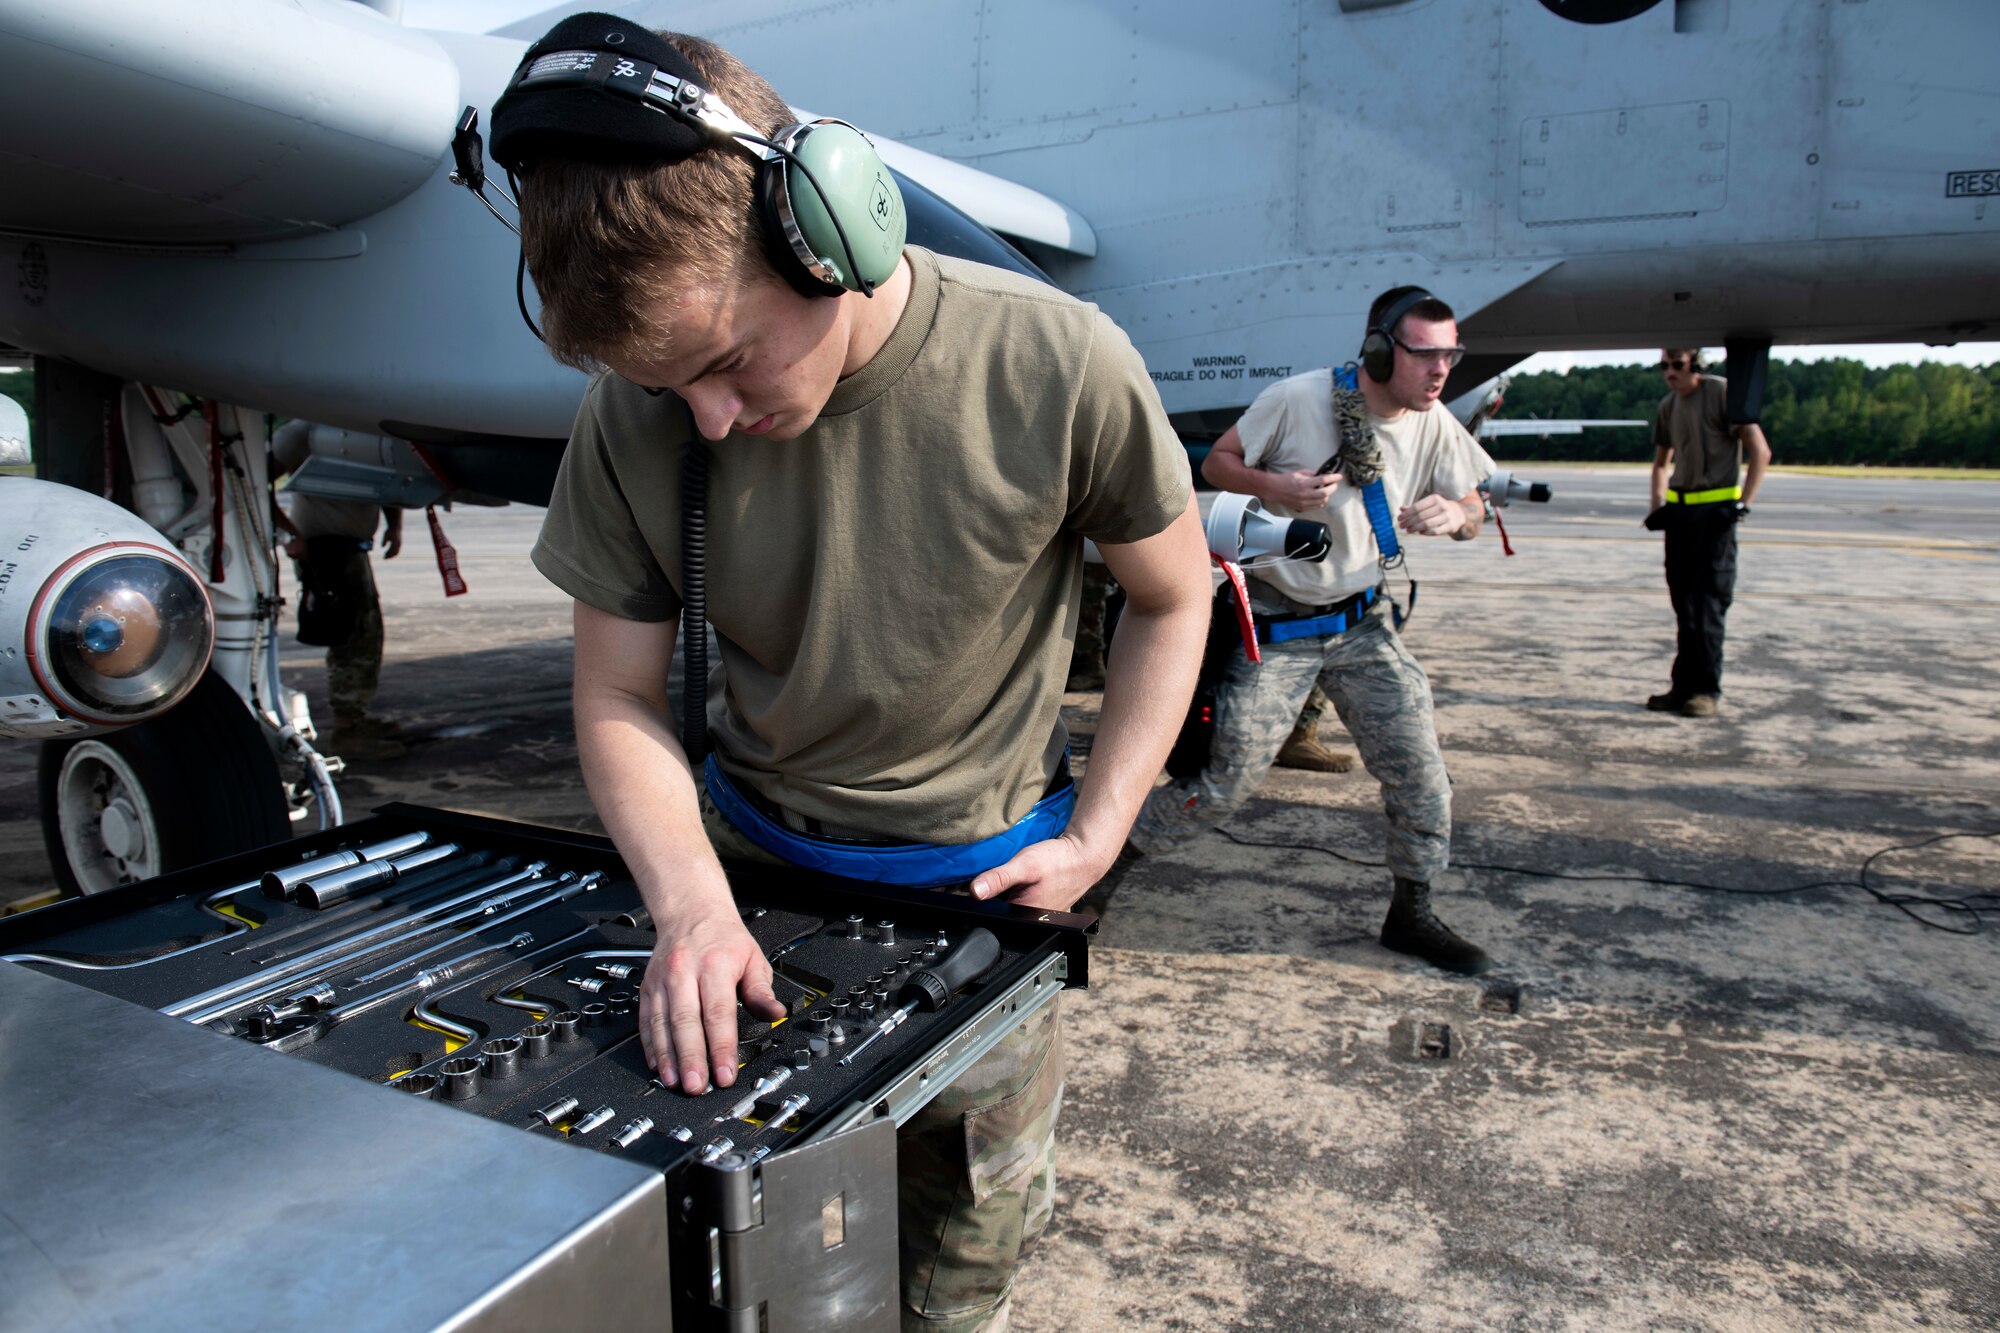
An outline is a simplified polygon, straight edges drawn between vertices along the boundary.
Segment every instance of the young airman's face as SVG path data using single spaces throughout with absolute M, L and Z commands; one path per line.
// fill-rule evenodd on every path
M 780 440 L 795 439 L 818 419 L 842 372 L 850 335 L 844 299 L 805 298 L 775 277 L 761 276 L 752 279 L 693 285 L 666 299 L 654 315 L 665 336 L 657 348 L 609 362 L 612 370 L 641 387 L 669 389 L 688 403 L 702 437 L 715 442 L 734 432 Z
M 1424 411 L 1439 399 L 1454 363 L 1458 349 L 1458 333 L 1455 320 L 1430 320 L 1411 315 L 1401 320 L 1395 334 L 1396 344 L 1392 375 L 1385 385 L 1389 398 L 1399 407 L 1413 411 Z
M 1667 385 L 1676 394 L 1685 397 L 1693 392 L 1698 385 L 1700 370 L 1694 359 L 1695 354 L 1685 349 L 1662 349 L 1659 365 Z

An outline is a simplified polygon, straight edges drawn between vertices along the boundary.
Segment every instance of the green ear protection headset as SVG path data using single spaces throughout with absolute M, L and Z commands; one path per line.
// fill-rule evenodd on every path
M 678 51 L 645 29 L 610 15 L 573 15 L 531 50 L 493 110 L 493 157 L 511 170 L 535 157 L 539 149 L 676 161 L 712 145 L 743 151 L 758 163 L 757 206 L 773 267 L 797 290 L 807 296 L 836 296 L 848 290 L 868 294 L 894 273 L 905 243 L 908 226 L 900 190 L 867 137 L 849 123 L 827 118 L 784 126 L 767 138 L 696 80 L 696 72 Z
M 1393 375 L 1395 350 L 1394 331 L 1401 319 L 1420 303 L 1435 299 L 1427 290 L 1416 287 L 1391 304 L 1383 313 L 1381 318 L 1368 328 L 1361 346 L 1359 360 L 1370 379 L 1378 383 L 1386 383 Z

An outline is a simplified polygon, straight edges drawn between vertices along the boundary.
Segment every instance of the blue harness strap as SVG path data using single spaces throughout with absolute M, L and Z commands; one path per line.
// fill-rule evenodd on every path
M 742 794 L 718 765 L 712 752 L 703 763 L 708 793 L 720 813 L 739 832 L 762 849 L 796 866 L 861 880 L 912 887 L 934 887 L 963 882 L 1008 860 L 1025 846 L 1059 836 L 1073 816 L 1078 789 L 1073 782 L 1042 798 L 1029 812 L 1003 833 L 971 844 L 947 845 L 917 843 L 881 845 L 845 843 L 798 833 L 773 820 Z
M 1258 636 L 1260 642 L 1278 643 L 1316 635 L 1338 635 L 1359 624 L 1365 617 L 1368 609 L 1377 598 L 1377 590 L 1372 588 L 1364 591 L 1350 609 L 1335 614 L 1306 618 L 1259 621 Z
M 1362 488 L 1363 503 L 1377 542 L 1384 568 L 1391 566 L 1401 558 L 1401 550 L 1390 512 L 1383 481 L 1379 478 Z
M 1382 479 L 1378 478 L 1361 489 L 1364 509 L 1378 546 L 1380 567 L 1385 571 L 1403 564 L 1403 553 L 1395 528 Z M 1406 574 L 1411 592 L 1407 609 L 1390 598 L 1390 608 L 1395 625 L 1400 628 L 1415 607 L 1418 591 L 1417 581 Z M 1332 374 L 1337 388 L 1350 392 L 1358 390 L 1358 367 L 1351 363 L 1333 369 Z

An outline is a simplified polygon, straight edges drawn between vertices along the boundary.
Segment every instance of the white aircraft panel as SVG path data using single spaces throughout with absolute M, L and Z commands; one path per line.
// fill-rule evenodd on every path
M 1821 77 L 1826 61 L 1825 10 L 1819 0 L 1759 0 L 1709 8 L 1694 32 L 1676 29 L 1676 4 L 1663 3 L 1625 22 L 1596 26 L 1564 21 L 1533 0 L 1510 0 L 1502 17 L 1506 151 L 1500 170 L 1498 243 L 1504 252 L 1606 253 L 1810 236 L 1816 168 L 1807 161 L 1821 113 Z M 1671 108 L 1691 108 L 1683 144 L 1674 143 Z M 1712 132 L 1726 107 L 1727 138 Z M 1540 139 L 1544 120 L 1550 122 L 1550 141 Z
M 1992 0 L 1928 0 L 1922 4 L 1836 4 L 1830 17 L 1835 55 L 1826 120 L 1819 235 L 1826 238 L 1987 230 L 2000 235 L 2000 108 L 1991 90 L 1991 70 L 1997 54 L 1991 42 L 1967 41 L 1967 33 L 1991 30 Z M 1965 148 L 1967 127 L 1977 127 L 1987 146 L 1979 151 Z
M 1086 265 L 1062 265 L 1050 275 L 1079 293 L 1292 258 L 1296 255 L 1295 115 L 1291 107 L 1280 106 L 1102 129 L 1087 143 L 1046 148 L 1033 153 L 997 153 L 969 159 L 982 169 L 1022 183 L 1073 206 L 1089 219 L 1097 240 L 1097 257 Z M 1193 161 L 1204 163 L 1197 190 L 1179 165 Z
M 1598 220 L 1629 220 L 1717 211 L 1725 205 L 1728 193 L 1729 103 L 1718 100 L 1536 117 L 1522 123 L 1520 135 L 1520 217 L 1531 226 Z
M 1243 406 L 1271 382 L 1318 366 L 1352 359 L 1359 347 L 1369 304 L 1387 287 L 1404 282 L 1422 282 L 1466 317 L 1553 268 L 1556 261 L 1433 264 L 1420 255 L 1404 252 L 1361 258 L 1303 260 L 1091 294 L 1096 301 L 1133 338 L 1170 412 Z
M 908 142 L 972 125 L 978 117 L 979 6 L 910 0 L 856 0 L 852 3 L 805 5 L 769 0 L 747 3 L 656 3 L 614 6 L 615 11 L 654 28 L 691 32 L 720 43 L 765 77 L 790 104 L 822 108 L 875 132 Z
M 1415 4 L 1346 14 L 1324 8 L 1314 12 L 1300 33 L 1301 147 L 1299 169 L 1301 250 L 1317 254 L 1369 251 L 1416 251 L 1434 259 L 1482 258 L 1492 255 L 1492 194 L 1497 150 L 1489 136 L 1450 130 L 1489 121 L 1498 102 L 1502 52 L 1496 48 L 1496 4 L 1489 3 Z

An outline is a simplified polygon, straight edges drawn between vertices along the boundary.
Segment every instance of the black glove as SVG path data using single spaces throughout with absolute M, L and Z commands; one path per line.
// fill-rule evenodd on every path
M 1733 520 L 1739 523 L 1747 519 L 1751 513 L 1750 507 L 1739 499 L 1733 505 Z
M 1663 504 L 1651 511 L 1643 521 L 1643 526 L 1647 529 L 1653 531 L 1664 531 L 1668 524 L 1670 514 L 1673 507 Z

